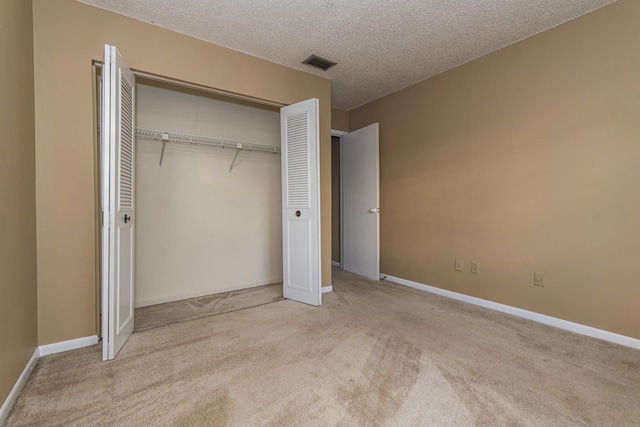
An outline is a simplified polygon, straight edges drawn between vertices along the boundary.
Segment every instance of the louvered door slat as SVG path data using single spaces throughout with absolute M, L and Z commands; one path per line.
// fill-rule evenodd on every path
M 120 176 L 119 199 L 119 209 L 133 209 L 133 148 L 134 128 L 133 93 L 134 89 L 131 83 L 120 75 L 120 92 L 122 98 L 120 139 L 121 143 L 120 152 Z
M 287 175 L 288 180 L 287 199 L 287 204 L 289 208 L 309 208 L 309 158 L 308 135 L 308 121 L 307 112 L 286 118 L 287 132 L 287 160 L 288 164 Z

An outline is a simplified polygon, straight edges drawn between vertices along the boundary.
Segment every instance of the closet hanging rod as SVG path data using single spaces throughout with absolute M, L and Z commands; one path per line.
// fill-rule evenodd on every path
M 269 145 L 244 142 L 196 135 L 192 135 L 180 133 L 167 132 L 156 130 L 140 128 L 136 128 L 136 138 L 161 142 L 167 142 L 190 145 L 203 146 L 218 148 L 226 148 L 239 150 L 256 151 L 280 154 L 280 147 L 273 146 Z

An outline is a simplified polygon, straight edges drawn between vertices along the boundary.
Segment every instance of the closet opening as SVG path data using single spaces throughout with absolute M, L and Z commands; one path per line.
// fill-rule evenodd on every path
M 152 78 L 146 83 L 146 75 L 137 74 L 144 80 L 136 85 L 136 76 L 115 46 L 105 44 L 100 93 L 100 152 L 99 159 L 100 193 L 101 333 L 103 344 L 102 361 L 114 359 L 135 329 L 135 309 L 201 295 L 215 295 L 223 290 L 248 288 L 277 280 L 272 277 L 281 271 L 283 298 L 315 306 L 322 305 L 320 257 L 320 128 L 319 99 L 311 98 L 283 106 L 279 110 L 279 133 L 276 113 L 256 99 L 257 105 L 246 105 L 247 96 L 231 94 L 229 99 L 220 98 L 214 89 L 193 94 L 194 85 Z M 137 137 L 159 146 L 156 170 L 142 161 L 149 156 L 148 147 L 136 147 Z M 225 174 L 220 174 L 218 157 L 212 158 L 203 149 L 234 153 L 225 162 Z M 161 224 L 139 237 L 137 222 Z M 137 288 L 136 281 L 153 288 L 152 297 Z M 146 285 L 142 270 L 145 257 L 149 258 L 147 273 L 150 278 Z M 167 166 L 168 146 L 174 146 L 170 170 Z M 210 129 L 220 132 L 214 136 L 199 134 Z M 170 277 L 170 291 L 160 281 Z M 269 166 L 280 163 L 280 175 Z M 230 179 L 231 173 L 240 169 L 244 172 Z M 138 167 L 149 175 L 145 178 L 136 171 Z M 282 226 L 275 220 L 279 208 Z M 281 241 L 268 238 L 281 233 Z M 274 136 L 280 133 L 280 149 Z M 142 209 L 142 218 L 138 218 L 138 203 Z M 145 209 L 143 197 L 151 199 Z M 157 167 L 167 172 L 158 176 Z M 280 161 L 273 161 L 281 150 Z M 146 244 L 149 252 L 139 249 Z
M 134 160 L 135 164 L 134 199 L 135 207 L 134 290 L 135 318 L 142 312 L 147 319 L 141 326 L 136 318 L 134 331 L 163 324 L 147 316 L 165 316 L 168 322 L 181 321 L 175 314 L 181 310 L 192 316 L 193 311 L 216 301 L 216 295 L 231 291 L 241 296 L 240 304 L 258 304 L 282 299 L 282 189 L 280 145 L 280 111 L 279 107 L 203 90 L 193 86 L 136 75 L 135 125 L 136 131 Z M 101 68 L 95 65 L 96 181 L 97 248 L 101 248 L 100 180 L 101 102 Z M 98 334 L 103 330 L 98 322 L 102 319 L 100 279 L 97 281 Z M 100 251 L 97 251 L 97 278 L 100 278 Z M 178 301 L 185 302 L 186 306 L 176 309 Z M 250 294 L 244 290 L 256 290 Z

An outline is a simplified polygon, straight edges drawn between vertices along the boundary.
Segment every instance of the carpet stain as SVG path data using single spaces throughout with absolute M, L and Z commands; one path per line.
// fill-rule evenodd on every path
M 348 386 L 340 392 L 341 401 L 345 401 L 347 412 L 345 421 L 354 421 L 359 425 L 368 425 L 377 426 L 382 425 L 393 417 L 401 406 L 414 385 L 419 375 L 420 359 L 420 350 L 411 343 L 399 337 L 391 336 L 376 343 L 361 373 L 361 377 L 349 383 L 356 383 Z
M 579 413 L 580 410 L 582 406 L 582 402 L 580 398 L 576 395 L 572 394 L 573 395 L 566 396 L 562 398 L 562 402 L 566 408 L 570 410 L 571 412 L 575 414 Z
M 482 374 L 481 372 L 475 373 L 471 371 L 469 367 L 461 365 L 438 364 L 441 373 L 453 389 L 460 400 L 462 401 L 474 420 L 474 425 L 519 425 L 516 418 L 510 413 L 511 405 L 507 399 L 500 399 L 491 392 L 491 388 L 501 387 L 487 377 L 483 378 L 477 376 Z
M 585 405 L 585 403 L 581 397 L 577 395 L 572 393 L 565 396 L 561 399 L 563 405 L 578 419 L 580 419 L 587 424 L 593 424 L 587 415 L 588 409 Z

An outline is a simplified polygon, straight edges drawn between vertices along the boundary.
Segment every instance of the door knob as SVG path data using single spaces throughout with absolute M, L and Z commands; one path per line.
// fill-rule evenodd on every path
M 301 216 L 301 212 L 300 211 L 296 211 L 295 213 L 296 217 L 300 217 Z
M 129 222 L 131 219 L 131 217 L 129 215 L 125 214 L 124 217 L 124 222 L 125 224 Z
M 368 211 L 371 213 L 378 213 L 380 212 L 380 208 L 372 208 Z

